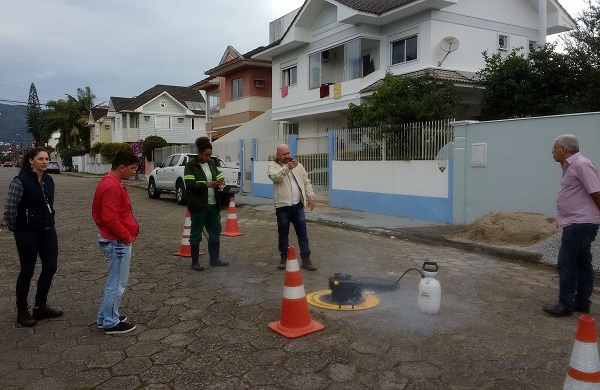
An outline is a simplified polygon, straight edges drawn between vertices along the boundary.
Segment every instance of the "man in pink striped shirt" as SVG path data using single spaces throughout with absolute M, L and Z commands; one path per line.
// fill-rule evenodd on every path
M 559 250 L 557 265 L 559 276 L 559 298 L 558 303 L 544 307 L 544 311 L 553 316 L 559 317 L 572 315 L 573 311 L 589 313 L 590 309 L 590 298 L 593 290 L 594 272 L 592 263 L 591 244 L 595 240 L 600 224 L 600 176 L 596 167 L 591 161 L 579 153 L 579 143 L 575 135 L 567 134 L 556 138 L 552 150 L 554 160 L 560 163 L 562 168 L 562 176 L 557 201 L 557 222 L 562 231 L 561 246 Z

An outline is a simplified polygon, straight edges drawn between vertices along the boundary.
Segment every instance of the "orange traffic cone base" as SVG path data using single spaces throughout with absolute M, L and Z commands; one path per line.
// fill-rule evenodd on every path
M 220 234 L 222 235 L 231 237 L 236 236 L 242 236 L 244 233 L 239 232 L 239 229 L 235 204 L 233 195 L 230 199 L 230 202 L 228 210 L 228 215 L 227 217 L 225 231 Z
M 296 327 L 292 328 L 286 327 L 281 325 L 281 321 L 272 322 L 267 325 L 272 330 L 287 338 L 295 338 L 320 331 L 324 329 L 324 325 L 316 321 L 311 319 L 311 323 L 305 327 L 297 328 Z
M 232 232 L 224 231 L 226 232 L 222 232 L 221 235 L 228 236 L 241 236 L 245 234 L 246 233 L 236 232 Z
M 190 247 L 185 247 L 180 250 L 180 251 L 172 253 L 174 254 L 172 255 L 189 258 L 191 257 L 191 252 L 189 248 Z M 203 252 L 199 252 L 200 257 L 201 256 L 206 254 Z

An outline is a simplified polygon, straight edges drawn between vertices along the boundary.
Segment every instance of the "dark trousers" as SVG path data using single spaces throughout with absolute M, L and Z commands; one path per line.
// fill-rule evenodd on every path
M 190 245 L 199 244 L 202 240 L 202 231 L 205 227 L 208 234 L 208 239 L 209 243 L 217 244 L 220 242 L 221 224 L 221 217 L 218 205 L 210 205 L 210 203 L 205 211 L 190 211 L 191 228 L 190 229 L 190 240 L 189 238 Z
M 308 259 L 311 253 L 309 247 L 309 245 L 304 208 L 302 202 L 295 205 L 276 208 L 276 212 L 278 228 L 278 237 L 279 235 L 278 247 L 281 258 L 287 258 L 287 251 L 289 244 L 289 232 L 290 224 L 293 224 L 297 237 L 300 250 L 300 255 L 301 259 Z
M 53 227 L 47 230 L 39 230 L 29 231 L 25 230 L 15 231 L 14 235 L 19 256 L 21 269 L 17 279 L 16 288 L 16 300 L 17 308 L 24 309 L 28 307 L 28 297 L 31 280 L 33 276 L 38 255 L 41 261 L 42 269 L 37 284 L 37 292 L 35 298 L 35 306 L 41 306 L 46 304 L 49 290 L 51 286 L 53 277 L 57 270 L 58 244 L 56 229 Z
M 559 250 L 557 266 L 559 275 L 559 302 L 568 308 L 572 310 L 576 307 L 588 308 L 591 302 L 590 299 L 593 289 L 594 273 L 592 263 L 591 244 L 595 239 L 598 231 L 599 225 L 593 224 L 572 224 L 563 228 L 561 242 L 561 246 Z

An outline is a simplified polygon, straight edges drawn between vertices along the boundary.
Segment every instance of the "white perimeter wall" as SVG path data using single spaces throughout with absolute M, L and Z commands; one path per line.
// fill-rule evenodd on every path
M 455 126 L 453 194 L 453 224 L 469 224 L 488 213 L 494 211 L 515 212 L 513 211 L 537 212 L 552 216 L 556 215 L 555 204 L 562 172 L 560 165 L 553 160 L 551 150 L 555 138 L 562 134 L 575 134 L 579 140 L 581 153 L 592 160 L 598 166 L 600 162 L 600 113 L 586 113 L 580 114 L 476 123 L 467 123 Z M 473 144 L 486 144 L 485 167 L 473 166 Z
M 438 166 L 438 161 L 414 161 L 332 161 L 334 174 L 332 189 L 354 191 L 375 191 L 379 193 L 444 198 L 448 197 L 448 169 L 441 172 Z

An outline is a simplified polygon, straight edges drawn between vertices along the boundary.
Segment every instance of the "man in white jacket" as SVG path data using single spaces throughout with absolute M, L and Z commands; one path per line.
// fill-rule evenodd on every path
M 278 247 L 280 254 L 280 262 L 277 268 L 281 270 L 286 269 L 287 249 L 289 245 L 289 231 L 290 223 L 294 226 L 300 248 L 301 268 L 314 272 L 317 268 L 311 264 L 310 253 L 304 209 L 305 205 L 312 211 L 314 207 L 314 192 L 305 168 L 291 157 L 289 146 L 281 143 L 277 148 L 276 159 L 270 162 L 268 169 L 268 176 L 273 182 L 273 186 L 279 238 Z

